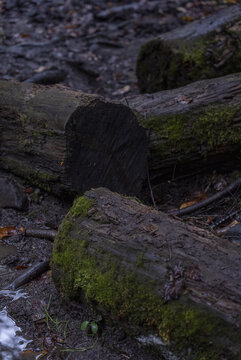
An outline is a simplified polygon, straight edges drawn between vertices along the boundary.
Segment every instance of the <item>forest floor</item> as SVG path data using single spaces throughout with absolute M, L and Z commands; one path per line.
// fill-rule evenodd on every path
M 38 1 L 8 0 L 0 2 L 0 49 L 1 59 L 0 78 L 24 81 L 44 71 L 51 70 L 60 71 L 62 78 L 61 84 L 89 93 L 97 93 L 107 98 L 114 99 L 122 98 L 126 95 L 137 94 L 138 90 L 135 74 L 135 65 L 138 48 L 148 39 L 194 20 L 204 17 L 233 2 L 231 1 L 198 1 L 176 0 L 150 1 L 144 0 L 136 1 L 106 2 L 102 0 L 79 1 L 71 0 L 52 0 Z M 15 293 L 0 291 L 0 359 L 69 359 L 107 360 L 142 359 L 175 359 L 169 355 L 153 353 L 148 347 L 128 336 L 120 329 L 105 323 L 104 319 L 98 322 L 100 330 L 98 336 L 91 336 L 81 330 L 81 325 L 85 320 L 97 322 L 97 315 L 83 305 L 65 302 L 55 288 L 49 271 L 25 286 Z M 29 202 L 29 208 L 24 211 L 8 208 L 0 209 L 0 228 L 9 226 L 42 229 L 57 229 L 71 205 L 70 201 L 63 201 L 47 194 L 16 178 Z M 168 212 L 192 201 L 197 202 L 222 188 L 232 181 L 235 174 L 229 175 L 213 173 L 209 174 L 197 174 L 191 178 L 171 180 L 162 184 L 155 184 L 152 189 L 155 201 L 159 209 Z M 17 234 L 2 239 L 0 245 L 0 289 L 3 289 L 27 267 L 51 256 L 52 241 Z M 240 191 L 238 190 L 230 199 L 225 198 L 189 220 L 197 224 L 208 228 L 210 222 L 217 214 L 224 216 L 239 207 Z M 20 346 L 16 342 L 7 346 L 1 345 L 1 332 L 4 328 L 4 315 L 6 311 L 21 329 L 23 339 L 29 339 L 28 350 L 23 352 L 15 351 Z M 141 196 L 144 202 L 151 205 L 150 188 L 147 184 Z

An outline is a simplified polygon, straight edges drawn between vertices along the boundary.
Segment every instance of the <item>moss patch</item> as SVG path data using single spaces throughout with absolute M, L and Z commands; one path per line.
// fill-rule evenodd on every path
M 171 115 L 164 115 L 160 117 L 150 117 L 146 119 L 142 119 L 141 125 L 146 128 L 153 130 L 156 138 L 151 148 L 152 157 L 165 158 L 173 153 L 178 154 L 178 160 L 181 162 L 190 159 L 190 153 L 199 153 L 204 159 L 209 152 L 217 153 L 225 147 L 231 146 L 233 151 L 241 146 L 241 129 L 233 125 L 233 120 L 240 111 L 240 106 L 217 104 L 205 107 L 204 109 L 200 108 L 194 110 L 186 113 L 182 113 Z
M 164 41 L 160 39 L 155 39 L 144 44 L 141 48 L 138 57 L 136 67 L 136 73 L 138 80 L 138 84 L 141 92 L 151 93 L 167 89 L 176 88 L 201 79 L 212 78 L 241 71 L 241 51 L 239 34 L 226 29 L 219 33 L 213 32 L 204 37 L 197 37 L 196 39 L 189 41 L 185 39 L 175 39 L 171 41 Z
M 161 297 L 154 291 L 154 284 L 144 278 L 140 279 L 130 270 L 122 267 L 117 257 L 104 251 L 100 243 L 93 254 L 89 244 L 90 234 L 86 227 L 81 227 L 80 223 L 84 220 L 90 210 L 94 205 L 93 201 L 87 197 L 83 196 L 76 201 L 63 222 L 55 239 L 52 260 L 53 277 L 58 287 L 65 296 L 81 301 L 85 299 L 88 303 L 95 304 L 113 319 L 124 321 L 129 324 L 130 329 L 139 326 L 152 331 L 163 338 L 177 354 L 185 354 L 187 348 L 191 349 L 190 359 L 201 360 L 218 360 L 224 354 L 228 360 L 238 359 L 238 352 L 232 348 L 231 344 L 237 344 L 238 348 L 241 341 L 240 332 L 236 332 L 226 323 L 204 309 L 197 308 L 195 304 L 179 301 L 175 301 L 164 304 Z
M 5 169 L 9 170 L 13 173 L 28 180 L 31 184 L 35 185 L 43 189 L 44 191 L 51 192 L 51 188 L 50 183 L 54 183 L 54 182 L 58 181 L 59 176 L 58 175 L 54 175 L 47 172 L 34 170 L 23 163 L 10 158 L 4 157 L 2 160 L 2 165 Z

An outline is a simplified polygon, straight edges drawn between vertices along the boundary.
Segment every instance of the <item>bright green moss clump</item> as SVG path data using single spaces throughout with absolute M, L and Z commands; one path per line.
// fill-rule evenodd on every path
M 121 320 L 129 325 L 129 332 L 139 326 L 162 337 L 176 354 L 186 355 L 187 348 L 192 351 L 187 359 L 198 360 L 219 360 L 224 353 L 227 359 L 233 360 L 238 359 L 238 353 L 230 344 L 241 344 L 240 333 L 235 333 L 228 324 L 214 315 L 192 303 L 180 301 L 174 301 L 164 304 L 161 296 L 156 293 L 155 284 L 142 276 L 141 280 L 131 269 L 123 268 L 118 258 L 106 251 L 103 244 L 94 241 L 94 248 L 91 244 L 91 231 L 84 225 L 86 217 L 90 218 L 90 214 L 94 213 L 95 205 L 92 199 L 84 196 L 77 199 L 62 224 L 55 240 L 52 261 L 53 278 L 57 286 L 66 297 L 80 301 L 84 300 L 91 304 L 95 304 L 105 315 L 116 321 Z

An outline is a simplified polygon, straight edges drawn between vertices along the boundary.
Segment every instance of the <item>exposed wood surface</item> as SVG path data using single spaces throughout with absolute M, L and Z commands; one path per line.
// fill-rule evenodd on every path
M 151 181 L 180 176 L 200 169 L 222 167 L 222 170 L 239 166 L 239 159 L 241 140 L 241 75 L 238 73 L 218 78 L 199 81 L 177 89 L 163 91 L 156 93 L 133 96 L 123 99 L 123 105 L 127 101 L 131 109 L 135 110 L 140 124 L 149 131 L 149 164 Z
M 120 104 L 115 104 L 97 96 L 74 91 L 61 86 L 42 86 L 33 84 L 4 81 L 0 81 L 0 133 L 1 137 L 0 148 L 0 167 L 23 177 L 31 183 L 58 194 L 65 193 L 80 193 L 92 187 L 103 185 L 125 194 L 135 194 L 140 190 L 142 182 L 146 175 L 147 144 L 145 131 L 139 126 L 133 113 L 128 107 Z

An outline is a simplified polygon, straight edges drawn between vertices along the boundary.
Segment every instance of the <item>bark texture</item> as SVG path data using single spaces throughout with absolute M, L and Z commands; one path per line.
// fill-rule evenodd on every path
M 129 331 L 137 326 L 159 335 L 180 359 L 221 359 L 223 355 L 228 360 L 240 359 L 241 347 L 241 333 L 239 328 L 241 321 L 241 286 L 240 282 L 241 260 L 240 247 L 203 230 L 179 221 L 142 204 L 135 199 L 122 196 L 103 188 L 86 192 L 84 196 L 77 199 L 63 222 L 55 239 L 52 262 L 52 274 L 57 287 L 66 296 L 80 301 L 84 299 L 98 307 L 105 315 L 115 320 L 129 323 Z
M 151 93 L 162 90 L 176 88 L 198 80 L 220 76 L 236 72 L 241 71 L 241 9 L 239 5 L 220 11 L 209 17 L 189 24 L 173 31 L 164 34 L 157 38 L 147 42 L 141 47 L 137 61 L 136 72 L 140 90 L 144 93 Z
M 123 100 L 123 104 L 127 101 L 130 108 L 134 110 L 141 125 L 148 130 L 149 137 L 149 165 L 151 181 L 157 182 L 165 178 L 177 177 L 198 170 L 221 167 L 223 172 L 226 168 L 238 167 L 240 163 L 241 127 L 241 73 L 223 77 L 195 82 L 184 87 L 172 90 L 168 90 L 156 93 L 133 96 Z
M 146 172 L 147 144 L 145 130 L 139 126 L 132 111 L 125 106 L 106 101 L 100 97 L 77 92 L 61 86 L 44 86 L 6 81 L 0 81 L 0 167 L 23 177 L 33 184 L 60 195 L 64 192 L 81 194 L 86 190 L 96 186 L 105 186 L 125 194 L 134 194 L 139 191 Z

